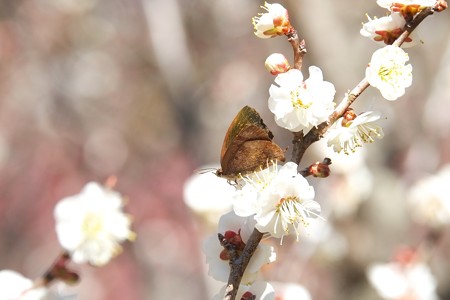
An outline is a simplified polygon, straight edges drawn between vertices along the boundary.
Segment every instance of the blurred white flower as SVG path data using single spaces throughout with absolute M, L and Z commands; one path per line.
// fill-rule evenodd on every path
M 206 172 L 204 173 L 195 173 L 185 182 L 183 192 L 184 200 L 187 206 L 210 224 L 214 224 L 216 227 L 220 216 L 231 209 L 232 205 L 232 198 L 236 189 L 221 178 L 217 176 L 212 172 Z
M 312 300 L 312 298 L 308 290 L 303 286 L 299 284 L 294 283 L 274 282 L 272 284 L 275 290 L 276 299 L 279 300 Z
M 414 220 L 420 223 L 436 228 L 450 224 L 450 165 L 446 165 L 436 174 L 422 179 L 415 183 L 411 188 L 408 195 L 408 203 Z
M 303 130 L 308 130 L 326 120 L 328 116 L 332 113 L 335 105 L 333 101 L 335 93 L 335 88 L 333 84 L 323 80 L 323 76 L 322 71 L 317 67 L 313 66 L 309 68 L 310 76 L 307 80 L 303 81 L 303 75 L 300 70 L 292 69 L 285 73 L 279 74 L 275 79 L 276 85 L 272 84 L 269 90 L 270 96 L 268 102 L 270 111 L 275 114 L 275 120 L 278 125 L 291 131 L 296 132 Z
M 360 34 L 364 36 L 369 38 L 374 41 L 383 43 L 387 45 L 391 45 L 401 34 L 406 23 L 405 19 L 398 13 L 392 13 L 391 15 L 379 18 L 371 19 L 367 14 L 368 22 L 363 24 Z M 415 32 L 412 32 L 405 40 L 401 47 L 406 48 L 414 46 L 420 42 L 420 38 L 417 37 Z
M 288 11 L 281 5 L 277 3 L 271 4 L 265 2 L 264 6 L 260 7 L 267 11 L 266 13 L 260 13 L 259 16 L 253 17 L 252 20 L 256 36 L 260 38 L 269 38 L 288 33 L 292 27 L 289 20 Z
M 243 188 L 236 193 L 233 206 L 234 210 L 238 215 L 245 216 L 249 216 L 254 215 L 256 222 L 256 227 L 260 232 L 267 233 L 276 238 L 281 238 L 286 235 L 295 234 L 298 239 L 303 230 L 307 229 L 311 220 L 319 217 L 321 209 L 319 204 L 314 199 L 314 189 L 302 175 L 297 172 L 297 164 L 289 162 L 279 169 L 276 167 L 257 173 L 251 177 L 247 177 L 247 182 Z
M 48 299 L 48 289 L 44 287 L 33 287 L 33 281 L 12 270 L 2 270 L 0 273 L 0 300 L 43 300 Z
M 262 281 L 256 281 L 250 285 L 240 285 L 236 298 L 237 299 L 245 300 L 249 299 L 268 300 L 275 300 L 275 295 L 273 287 L 269 283 Z M 222 300 L 225 293 L 226 285 L 220 291 L 220 292 L 213 297 L 213 300 Z M 257 298 L 249 298 L 253 296 Z
M 243 250 L 245 244 L 253 230 L 255 222 L 252 218 L 246 218 L 237 216 L 234 212 L 229 212 L 221 217 L 219 221 L 218 232 L 224 235 L 228 242 L 233 244 L 239 250 Z M 206 260 L 209 265 L 209 275 L 218 281 L 227 282 L 229 276 L 230 270 L 228 253 L 220 243 L 216 233 L 205 240 L 203 244 L 203 250 L 206 256 Z M 260 268 L 265 264 L 275 261 L 276 257 L 273 247 L 260 243 L 259 244 L 246 269 L 242 280 L 242 284 L 248 284 L 254 282 L 257 278 L 258 273 Z
M 396 300 L 403 299 L 426 300 L 437 300 L 438 298 L 436 294 L 436 281 L 427 265 L 419 262 L 415 262 L 406 264 L 394 262 L 386 264 L 374 264 L 370 266 L 367 271 L 367 275 L 370 283 L 377 291 L 380 296 L 384 299 Z
M 410 86 L 412 82 L 412 68 L 411 64 L 405 65 L 409 58 L 408 54 L 398 47 L 389 45 L 374 52 L 369 65 L 366 69 L 366 78 L 370 85 L 379 89 L 384 98 L 392 101 L 397 99 L 405 93 L 405 88 Z
M 372 172 L 366 163 L 367 152 L 368 148 L 364 147 L 350 155 L 347 155 L 343 152 L 338 153 L 328 146 L 324 138 L 315 145 L 314 150 L 324 152 L 324 156 L 330 158 L 332 162 L 332 176 L 328 177 L 326 181 L 320 181 L 317 188 L 321 190 L 321 199 L 330 199 L 326 203 L 328 209 L 331 209 L 334 218 L 343 219 L 355 213 L 363 202 L 368 199 L 373 190 L 374 180 Z
M 120 253 L 122 249 L 120 243 L 127 239 L 132 240 L 136 236 L 130 229 L 130 217 L 125 214 L 122 210 L 124 203 L 121 195 L 110 189 L 93 182 L 87 184 L 79 194 L 62 199 L 55 207 L 54 214 L 56 221 L 56 230 L 60 244 L 70 255 L 72 260 L 76 263 L 89 263 L 96 266 L 100 266 L 108 263 L 111 258 Z
M 335 151 L 339 153 L 344 150 L 345 155 L 355 151 L 357 147 L 361 147 L 365 143 L 373 142 L 375 137 L 381 139 L 383 136 L 382 128 L 373 122 L 380 119 L 380 114 L 375 112 L 365 112 L 357 116 L 353 111 L 345 113 L 343 117 L 339 118 L 332 126 L 327 134 L 328 144 Z

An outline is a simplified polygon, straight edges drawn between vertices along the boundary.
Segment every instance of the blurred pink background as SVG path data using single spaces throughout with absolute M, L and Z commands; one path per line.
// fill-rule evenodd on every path
M 104 182 L 111 174 L 118 177 L 117 190 L 129 198 L 126 210 L 134 218 L 133 229 L 139 236 L 135 242 L 125 244 L 123 253 L 105 267 L 73 266 L 83 278 L 79 284 L 69 289 L 82 300 L 163 299 L 209 299 L 215 290 L 205 275 L 207 270 L 200 244 L 206 233 L 212 233 L 183 203 L 183 184 L 196 168 L 208 163 L 219 163 L 220 149 L 228 124 L 243 105 L 251 105 L 259 111 L 282 148 L 290 147 L 291 134 L 277 128 L 267 107 L 268 89 L 274 78 L 264 70 L 264 60 L 271 52 L 282 52 L 291 60 L 290 46 L 284 38 L 261 40 L 254 37 L 251 18 L 261 11 L 262 1 L 234 0 L 203 1 L 199 0 L 22 0 L 0 1 L 0 269 L 14 269 L 31 278 L 40 276 L 60 252 L 54 228 L 53 207 L 61 198 L 78 193 L 87 181 Z M 297 282 L 306 286 L 315 299 L 380 299 L 365 280 L 365 267 L 371 262 L 389 260 L 399 244 L 416 245 L 426 236 L 427 229 L 411 220 L 405 207 L 405 191 L 416 180 L 450 162 L 450 20 L 448 10 L 424 20 L 418 31 L 425 44 L 407 50 L 413 67 L 413 86 L 396 102 L 385 101 L 374 88 L 369 88 L 356 103 L 357 111 L 377 110 L 382 112 L 385 138 L 368 146 L 364 153 L 372 184 L 362 204 L 353 212 L 342 217 L 333 216 L 333 185 L 339 185 L 339 177 L 309 181 L 315 186 L 318 200 L 330 216 L 328 221 L 346 242 L 346 253 L 335 260 L 323 257 L 323 253 L 300 243 L 284 243 L 277 261 L 266 272 L 271 280 Z M 362 23 L 366 21 L 365 13 L 381 16 L 386 12 L 373 1 L 281 1 L 289 11 L 292 22 L 306 41 L 308 51 L 304 64 L 304 75 L 311 64 L 323 69 L 325 80 L 335 83 L 337 101 L 360 81 L 371 55 L 379 46 L 358 34 Z M 450 299 L 449 257 L 450 245 L 449 232 L 445 229 L 431 263 L 442 299 Z M 322 148 L 313 147 L 304 158 L 303 167 L 324 157 Z

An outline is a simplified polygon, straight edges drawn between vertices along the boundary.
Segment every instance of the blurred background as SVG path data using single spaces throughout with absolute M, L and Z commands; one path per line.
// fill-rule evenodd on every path
M 290 154 L 291 134 L 277 127 L 267 106 L 268 89 L 274 78 L 264 70 L 264 59 L 273 52 L 282 52 L 291 60 L 291 49 L 285 38 L 262 40 L 254 37 L 251 18 L 262 10 L 263 1 L 234 0 L 0 0 L 0 269 L 15 269 L 30 278 L 39 277 L 60 253 L 54 227 L 53 208 L 59 199 L 78 193 L 88 181 L 105 182 L 110 175 L 118 176 L 117 190 L 130 198 L 125 210 L 133 216 L 133 230 L 139 235 L 135 243 L 126 243 L 124 252 L 105 267 L 73 266 L 81 275 L 81 283 L 64 291 L 77 294 L 79 300 L 210 299 L 221 286 L 209 280 L 201 244 L 206 235 L 214 233 L 214 227 L 184 204 L 183 197 L 184 182 L 205 164 L 218 164 L 223 138 L 232 118 L 245 105 L 254 106 L 274 133 L 276 142 Z M 268 280 L 299 283 L 307 288 L 314 299 L 381 299 L 367 281 L 365 273 L 368 265 L 375 262 L 388 263 L 400 245 L 417 247 L 436 235 L 436 228 L 414 218 L 408 200 L 411 188 L 420 180 L 439 171 L 450 159 L 450 19 L 448 10 L 425 19 L 418 32 L 424 43 L 408 50 L 413 68 L 413 85 L 399 101 L 391 102 L 383 99 L 376 89 L 370 88 L 358 99 L 354 107 L 358 113 L 369 110 L 382 111 L 385 137 L 361 149 L 353 156 L 333 156 L 332 175 L 326 180 L 311 179 L 326 219 L 326 228 L 301 242 L 287 241 L 279 248 L 278 260 L 264 272 Z M 366 14 L 382 16 L 386 13 L 372 1 L 293 0 L 280 2 L 288 9 L 292 23 L 306 41 L 307 51 L 303 73 L 307 77 L 307 67 L 314 64 L 324 71 L 324 79 L 336 85 L 336 103 L 363 78 L 365 67 L 379 45 L 358 34 Z M 441 226 L 432 244 L 433 253 L 428 262 L 438 284 L 440 299 L 450 299 L 450 239 L 448 226 Z M 303 168 L 329 154 L 322 142 L 310 148 L 302 162 Z

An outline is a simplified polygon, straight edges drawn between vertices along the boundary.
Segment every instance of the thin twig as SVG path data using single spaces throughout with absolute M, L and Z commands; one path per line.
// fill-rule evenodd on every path
M 234 300 L 236 296 L 241 281 L 245 270 L 250 260 L 257 248 L 264 234 L 255 229 L 254 230 L 248 240 L 244 249 L 242 253 L 238 258 L 230 260 L 230 267 L 231 269 L 225 295 L 224 300 Z
M 292 29 L 287 35 L 289 43 L 290 43 L 293 49 L 294 55 L 294 68 L 300 70 L 301 70 L 302 66 L 303 58 L 307 51 L 305 45 L 305 41 L 303 40 L 300 41 L 298 34 L 298 32 L 294 29 Z

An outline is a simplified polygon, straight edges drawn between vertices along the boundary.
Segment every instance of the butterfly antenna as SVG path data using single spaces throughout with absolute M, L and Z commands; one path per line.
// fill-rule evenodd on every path
M 201 174 L 210 173 L 208 172 L 216 173 L 218 169 L 216 168 L 197 168 L 199 169 L 195 169 L 193 172 L 197 174 Z

